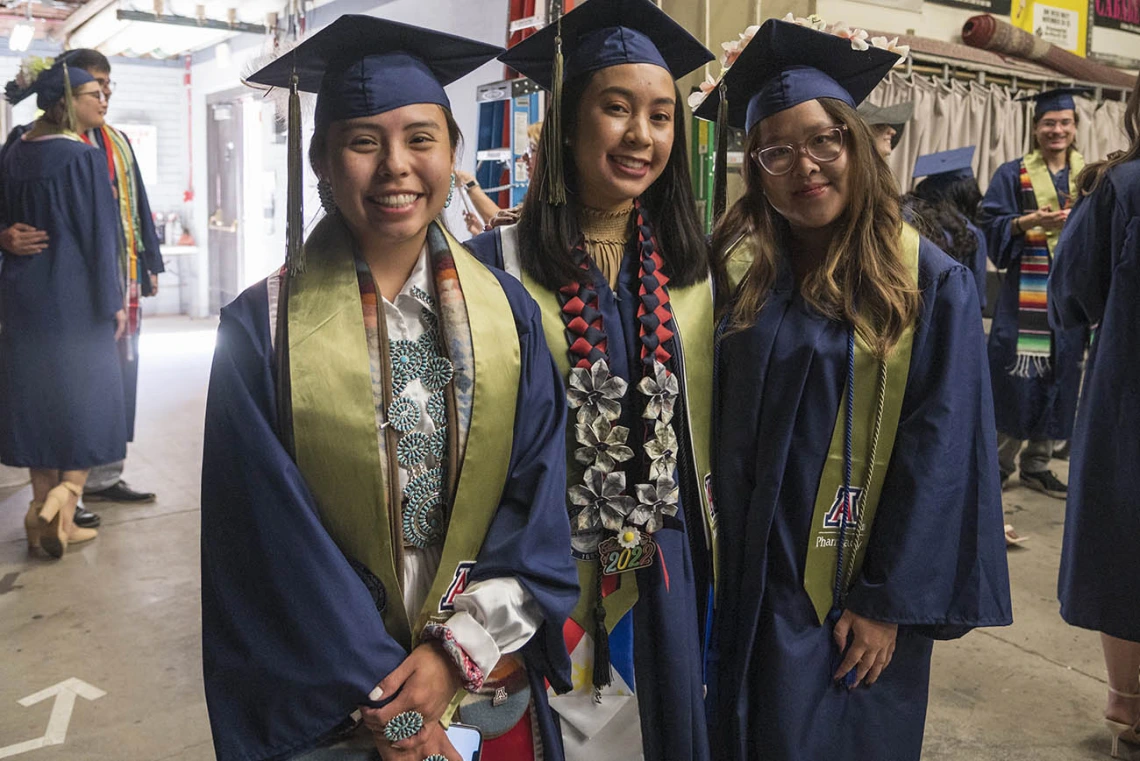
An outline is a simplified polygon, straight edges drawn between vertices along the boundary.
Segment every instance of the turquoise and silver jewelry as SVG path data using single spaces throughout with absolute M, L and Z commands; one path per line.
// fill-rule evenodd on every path
M 388 419 L 393 428 L 402 433 L 407 433 L 411 431 L 418 425 L 421 415 L 420 407 L 410 398 L 401 396 L 395 399 L 389 407 L 388 412 Z
M 418 377 L 424 362 L 424 353 L 423 348 L 417 341 L 401 340 L 393 341 L 389 340 L 389 351 L 393 374 L 392 379 L 393 391 L 398 394 L 402 392 L 411 381 Z
M 397 461 L 404 468 L 411 470 L 423 464 L 430 450 L 431 442 L 429 435 L 422 432 L 414 431 L 401 437 L 397 445 Z
M 428 756 L 422 761 L 449 761 L 446 757 L 441 754 L 432 754 Z
M 450 207 L 454 195 L 456 183 L 456 175 L 452 173 L 450 180 L 449 192 L 445 204 L 445 208 Z
M 454 371 L 452 363 L 444 357 L 437 356 L 427 360 L 420 372 L 420 379 L 428 390 L 434 392 L 442 389 L 451 381 Z
M 394 743 L 409 739 L 421 731 L 424 725 L 424 716 L 418 711 L 410 710 L 398 714 L 384 726 L 384 735 L 389 742 Z
M 442 390 L 432 393 L 427 404 L 427 412 L 429 417 L 437 427 L 446 425 L 447 417 L 446 398 L 444 392 Z
M 405 502 L 402 518 L 402 525 L 405 542 L 411 546 L 421 549 L 427 548 L 442 539 L 444 533 L 443 516 L 443 470 L 437 466 L 413 478 L 404 490 Z

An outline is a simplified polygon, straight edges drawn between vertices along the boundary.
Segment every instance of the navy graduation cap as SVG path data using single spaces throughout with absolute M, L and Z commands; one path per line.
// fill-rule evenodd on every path
M 55 59 L 50 67 L 40 72 L 33 82 L 25 86 L 21 86 L 19 77 L 8 82 L 5 87 L 5 96 L 10 104 L 15 105 L 33 94 L 37 96 L 36 105 L 41 110 L 46 110 L 62 99 L 67 98 L 71 89 L 83 84 L 94 81 L 94 77 L 85 70 L 68 66 L 69 53 L 65 53 Z
M 727 116 L 729 125 L 749 132 L 764 118 L 813 99 L 834 97 L 855 109 L 899 61 L 899 54 L 873 47 L 861 51 L 853 49 L 851 40 L 786 21 L 771 19 L 764 23 L 722 78 L 727 98 Z M 694 112 L 697 116 L 710 121 L 716 119 L 721 96 L 719 89 L 712 91 Z
M 1035 118 L 1039 118 L 1043 114 L 1051 111 L 1076 110 L 1074 95 L 1087 95 L 1092 92 L 1092 88 L 1071 86 L 1055 88 L 1038 93 L 1020 96 L 1015 100 L 1022 101 L 1035 101 Z
M 970 146 L 929 154 L 918 157 L 912 174 L 912 178 L 929 177 L 936 177 L 940 179 L 966 179 L 974 177 L 972 160 L 977 146 Z
M 713 54 L 688 32 L 649 0 L 590 0 L 505 52 L 499 59 L 549 91 L 553 89 L 555 61 L 559 51 L 559 40 L 564 61 L 564 81 L 593 71 L 622 64 L 647 63 L 663 67 L 677 80 L 714 58 Z
M 503 48 L 449 34 L 371 16 L 346 14 L 250 76 L 247 82 L 289 89 L 296 74 L 298 90 L 319 93 L 315 117 L 318 124 L 379 114 L 412 104 L 431 103 L 451 108 L 444 86 L 475 70 L 501 53 Z

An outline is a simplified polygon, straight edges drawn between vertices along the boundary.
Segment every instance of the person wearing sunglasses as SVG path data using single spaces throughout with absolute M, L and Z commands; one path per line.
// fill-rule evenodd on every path
M 711 120 L 723 106 L 729 125 L 746 129 L 745 193 L 717 225 L 712 240 L 719 313 L 714 412 L 713 498 L 718 518 L 718 591 L 710 653 L 709 713 L 719 759 L 778 761 L 917 761 L 921 753 L 933 639 L 959 637 L 973 627 L 1009 624 L 1011 617 L 992 407 L 978 298 L 972 273 L 904 223 L 892 177 L 856 107 L 900 59 L 893 50 L 853 46 L 850 30 L 823 31 L 820 23 L 769 20 L 757 33 L 695 113 Z

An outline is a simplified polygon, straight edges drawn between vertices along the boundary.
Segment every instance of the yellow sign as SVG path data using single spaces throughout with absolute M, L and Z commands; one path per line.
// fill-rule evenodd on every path
M 1011 11 L 1011 23 L 1015 26 L 1027 31 L 1063 49 L 1085 57 L 1088 29 L 1088 0 L 1013 0 Z

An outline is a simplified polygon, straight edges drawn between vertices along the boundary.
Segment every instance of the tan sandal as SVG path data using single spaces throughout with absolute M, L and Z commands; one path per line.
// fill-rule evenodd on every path
M 1132 725 L 1105 718 L 1105 723 L 1112 735 L 1111 757 L 1116 758 L 1121 758 L 1119 751 L 1119 744 L 1121 740 L 1131 745 L 1140 746 L 1140 717 Z M 1140 699 L 1140 693 L 1126 693 L 1116 690 L 1109 686 L 1109 692 L 1120 697 L 1130 699 Z
M 1029 535 L 1023 536 L 1018 534 L 1012 524 L 1004 524 L 1004 531 L 1006 546 L 1010 547 L 1019 545 L 1029 538 Z
M 41 546 L 40 533 L 41 535 L 41 523 L 39 519 L 39 515 L 40 511 L 43 506 L 43 502 L 31 501 L 26 515 L 24 521 L 29 551 L 39 550 Z
M 76 504 L 82 495 L 82 488 L 74 483 L 63 481 L 48 492 L 43 505 L 39 512 L 38 517 L 41 524 L 40 545 L 46 553 L 57 559 L 63 556 L 75 528 L 72 521 Z

